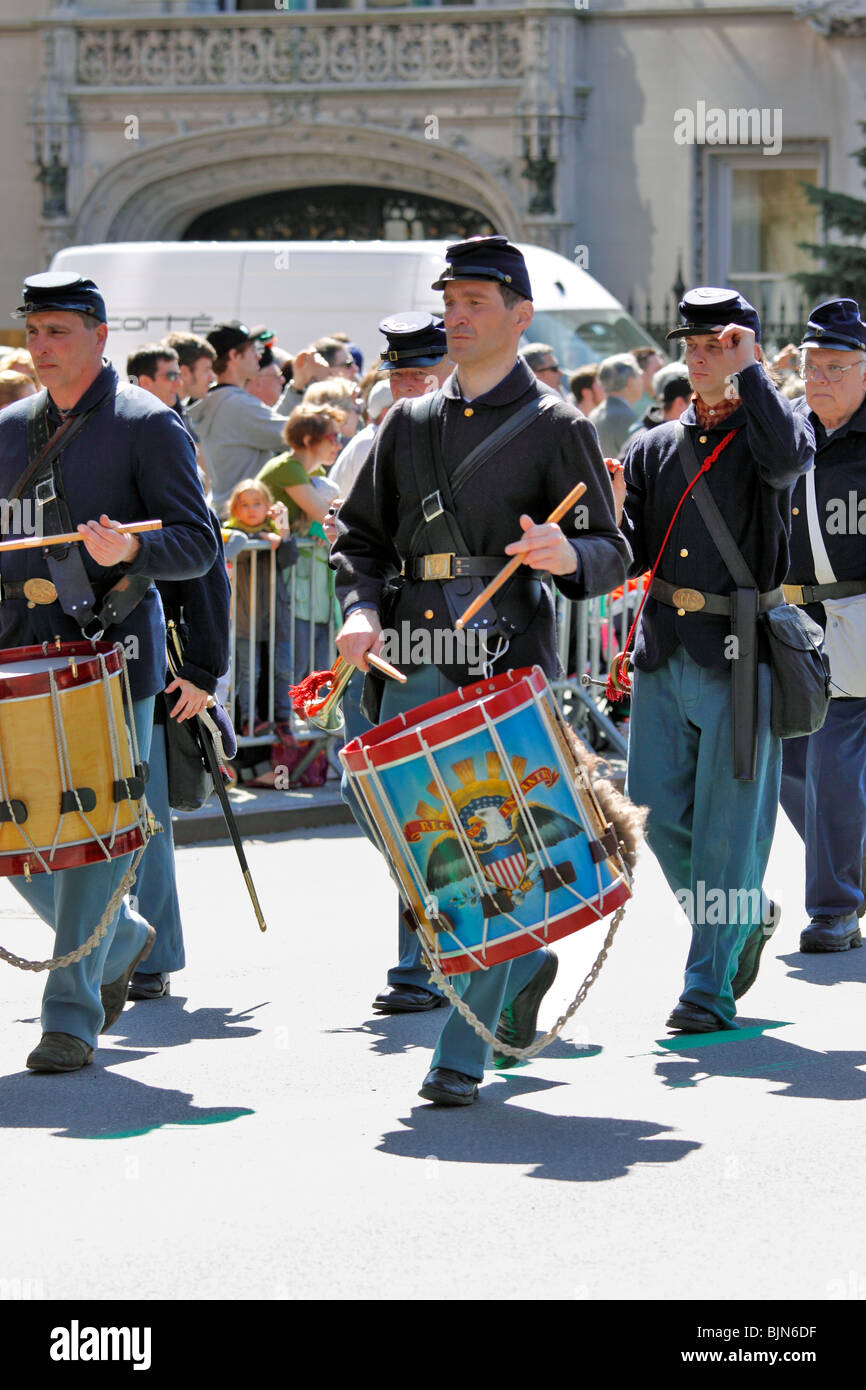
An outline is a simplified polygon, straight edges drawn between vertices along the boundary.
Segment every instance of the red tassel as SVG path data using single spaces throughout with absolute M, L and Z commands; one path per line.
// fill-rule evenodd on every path
M 331 685 L 334 679 L 334 672 L 332 668 L 324 671 L 313 672 L 298 684 L 289 688 L 289 694 L 295 711 L 300 714 L 304 714 L 306 705 L 318 697 L 321 688 Z
M 628 673 L 630 654 L 626 651 L 614 658 L 611 664 L 606 689 L 606 698 L 612 703 L 618 703 L 631 694 L 631 683 Z

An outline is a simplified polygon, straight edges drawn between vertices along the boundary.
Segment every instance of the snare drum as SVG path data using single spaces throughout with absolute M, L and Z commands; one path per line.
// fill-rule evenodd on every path
M 482 969 L 532 951 L 611 914 L 631 896 L 631 881 L 612 826 L 607 823 L 540 667 L 517 669 L 467 686 L 397 717 L 348 743 L 339 756 L 374 825 L 408 907 L 407 921 L 420 932 L 429 958 L 445 975 Z
M 81 641 L 0 650 L 0 876 L 25 875 L 71 868 L 129 854 L 145 845 L 148 833 L 142 769 L 133 756 L 132 711 L 126 709 L 123 649 L 105 643 Z

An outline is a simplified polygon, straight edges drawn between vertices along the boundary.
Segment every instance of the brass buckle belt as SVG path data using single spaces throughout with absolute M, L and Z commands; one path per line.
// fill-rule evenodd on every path
M 496 575 L 506 562 L 506 556 L 461 556 L 448 552 L 442 552 L 413 557 L 404 561 L 403 572 L 409 579 L 430 580 L 447 580 L 465 577 L 484 577 Z
M 730 595 L 709 594 L 692 588 L 676 586 L 656 577 L 650 588 L 650 596 L 677 609 L 679 617 L 689 613 L 702 612 L 708 615 L 730 617 L 732 612 Z M 758 611 L 763 612 L 778 606 L 785 601 L 783 587 L 779 587 L 758 595 Z
M 782 584 L 785 600 L 789 603 L 802 606 L 807 604 L 821 602 L 825 599 L 850 597 L 866 593 L 866 579 L 857 580 L 839 581 L 824 584 L 802 585 Z
M 22 582 L 18 581 L 4 582 L 0 586 L 0 602 L 16 599 L 25 599 L 30 607 L 37 605 L 51 604 L 57 600 L 57 591 L 54 585 L 50 580 L 36 577 Z

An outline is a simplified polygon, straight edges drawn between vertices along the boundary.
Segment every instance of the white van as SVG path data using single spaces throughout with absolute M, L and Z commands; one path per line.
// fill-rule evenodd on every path
M 446 241 L 299 242 L 295 241 L 117 243 L 66 248 L 54 257 L 51 269 L 75 271 L 96 281 L 106 299 L 109 321 L 108 355 L 122 374 L 128 353 L 175 330 L 205 335 L 212 325 L 234 319 L 275 330 L 279 346 L 293 353 L 332 331 L 343 331 L 363 350 L 365 365 L 371 365 L 385 343 L 376 326 L 386 315 L 408 310 L 442 313 L 442 295 L 430 288 L 445 266 Z M 530 330 L 531 340 L 549 343 L 566 371 L 618 352 L 653 343 L 617 300 L 583 269 L 547 249 L 521 244 L 533 288 L 535 315 Z

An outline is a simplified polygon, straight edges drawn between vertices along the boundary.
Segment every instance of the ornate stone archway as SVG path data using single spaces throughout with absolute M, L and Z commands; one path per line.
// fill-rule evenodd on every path
M 497 170 L 501 183 L 485 165 L 487 160 L 417 138 L 356 126 L 298 124 L 226 130 L 168 141 L 133 155 L 100 177 L 87 195 L 74 224 L 74 238 L 78 243 L 178 239 L 197 216 L 220 204 L 287 189 L 348 183 L 425 194 L 474 208 L 507 236 L 520 238 L 519 190 L 508 187 L 509 179 Z

